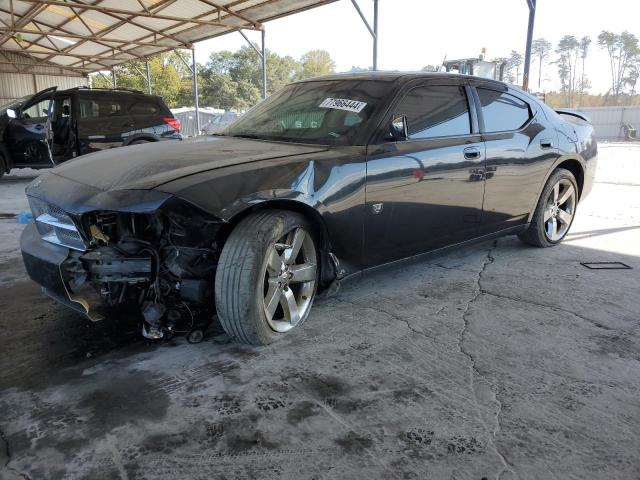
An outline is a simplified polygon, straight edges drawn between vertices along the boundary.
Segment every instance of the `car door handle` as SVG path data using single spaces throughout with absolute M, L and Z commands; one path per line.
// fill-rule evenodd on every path
M 473 160 L 474 159 L 479 159 L 481 156 L 481 152 L 479 148 L 475 147 L 468 147 L 464 149 L 464 155 L 465 159 Z
M 553 148 L 553 143 L 552 139 L 545 138 L 540 140 L 540 145 L 542 149 L 548 149 Z

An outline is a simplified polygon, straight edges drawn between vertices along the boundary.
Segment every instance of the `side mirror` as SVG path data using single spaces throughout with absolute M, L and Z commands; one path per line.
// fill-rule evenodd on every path
M 394 141 L 403 141 L 409 139 L 408 130 L 408 126 L 407 117 L 404 115 L 394 115 L 393 119 L 391 123 L 391 135 Z
M 12 119 L 14 119 L 18 116 L 17 115 L 15 111 L 16 110 L 11 109 L 7 109 L 6 112 L 7 116 Z

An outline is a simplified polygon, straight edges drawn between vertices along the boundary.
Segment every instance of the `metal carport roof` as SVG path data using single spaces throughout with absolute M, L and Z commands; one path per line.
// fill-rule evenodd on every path
M 193 43 L 241 29 L 262 30 L 264 22 L 337 1 L 333 0 L 90 0 L 3 0 L 0 5 L 0 51 L 8 51 L 35 59 L 42 65 L 54 65 L 78 74 L 85 74 L 101 70 L 108 70 L 117 65 L 132 61 L 139 61 L 158 53 L 179 48 L 190 48 Z M 0 71 L 9 66 L 0 63 Z

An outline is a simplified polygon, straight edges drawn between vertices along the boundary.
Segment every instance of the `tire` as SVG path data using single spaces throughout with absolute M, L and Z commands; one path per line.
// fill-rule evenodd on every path
M 556 245 L 562 241 L 569 231 L 574 220 L 578 201 L 578 187 L 575 177 L 569 170 L 558 168 L 552 174 L 545 185 L 540 197 L 530 224 L 518 237 L 524 242 L 530 245 L 543 248 Z
M 136 140 L 128 144 L 129 145 L 136 145 L 150 143 L 150 141 L 149 140 L 145 140 L 141 139 L 142 140 Z
M 266 345 L 277 340 L 302 324 L 308 317 L 317 290 L 319 265 L 316 244 L 311 223 L 301 214 L 284 210 L 271 210 L 252 214 L 241 221 L 230 234 L 224 246 L 218 263 L 215 281 L 215 297 L 217 313 L 223 328 L 228 335 L 240 342 L 255 345 Z

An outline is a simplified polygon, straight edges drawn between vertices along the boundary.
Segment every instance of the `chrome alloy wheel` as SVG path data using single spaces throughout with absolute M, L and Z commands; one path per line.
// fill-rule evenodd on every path
M 562 179 L 556 183 L 551 191 L 547 200 L 543 218 L 545 229 L 545 233 L 548 240 L 555 242 L 561 240 L 567 232 L 572 222 L 573 217 L 575 213 L 576 201 L 576 191 L 572 183 L 566 179 Z
M 269 325 L 275 332 L 285 332 L 294 327 L 308 315 L 316 291 L 317 273 L 317 257 L 314 241 L 310 234 L 303 229 L 298 227 L 285 235 L 276 242 L 268 247 L 267 253 L 263 270 L 264 285 L 263 296 L 264 312 Z

